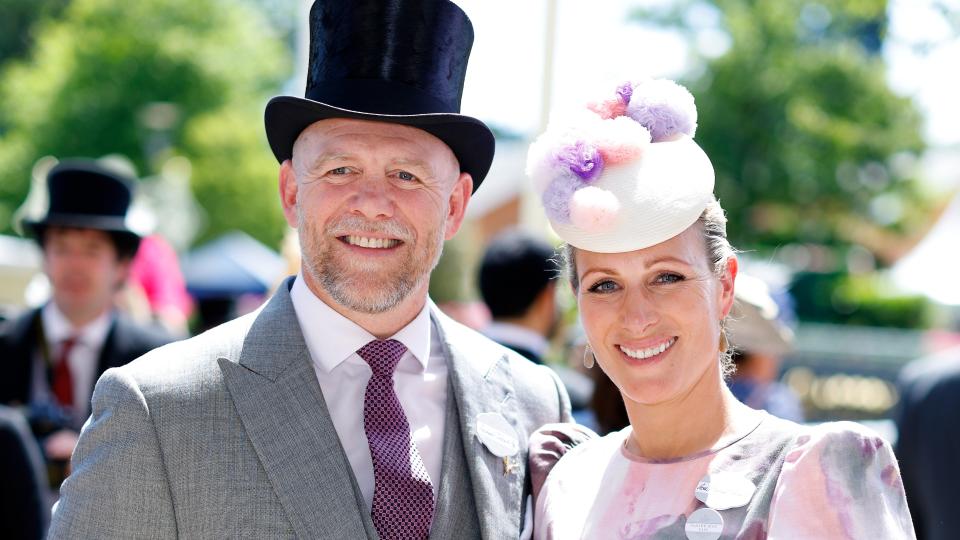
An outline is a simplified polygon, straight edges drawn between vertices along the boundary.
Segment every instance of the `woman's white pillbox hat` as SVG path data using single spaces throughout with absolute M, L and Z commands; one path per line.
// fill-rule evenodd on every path
M 552 124 L 530 147 L 527 169 L 555 232 L 568 244 L 584 250 L 607 253 L 628 252 L 658 244 L 679 234 L 695 223 L 713 197 L 714 171 L 709 159 L 692 138 L 696 127 L 696 109 L 689 91 L 672 81 L 661 79 L 622 84 L 610 99 L 588 105 L 584 112 Z

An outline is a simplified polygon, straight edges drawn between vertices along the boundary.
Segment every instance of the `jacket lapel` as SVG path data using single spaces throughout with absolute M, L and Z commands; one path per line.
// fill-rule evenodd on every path
M 376 533 L 368 516 L 361 510 L 364 506 L 359 490 L 327 409 L 289 295 L 289 280 L 280 289 L 255 319 L 246 336 L 238 359 L 220 358 L 219 363 L 227 386 L 246 432 L 298 537 L 305 538 L 376 538 Z
M 433 308 L 432 313 L 440 331 L 442 343 L 449 361 L 452 395 L 448 397 L 456 400 L 466 465 L 473 488 L 480 525 L 483 538 L 492 539 L 516 537 L 521 527 L 521 504 L 526 467 L 526 440 L 520 436 L 524 429 L 518 429 L 518 413 L 508 359 L 496 345 L 474 335 Z M 520 444 L 520 453 L 510 458 L 512 470 L 505 473 L 504 460 L 491 453 L 477 438 L 477 416 L 482 413 L 499 412 L 513 428 Z

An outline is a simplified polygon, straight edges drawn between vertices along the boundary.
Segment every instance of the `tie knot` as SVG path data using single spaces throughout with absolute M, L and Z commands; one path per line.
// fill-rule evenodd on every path
M 60 341 L 60 347 L 63 352 L 62 354 L 69 354 L 72 348 L 76 345 L 80 338 L 76 335 L 71 335 Z
M 400 359 L 407 350 L 403 344 L 396 340 L 391 339 L 389 340 L 373 340 L 357 351 L 357 354 L 367 362 L 376 376 L 391 377 Z

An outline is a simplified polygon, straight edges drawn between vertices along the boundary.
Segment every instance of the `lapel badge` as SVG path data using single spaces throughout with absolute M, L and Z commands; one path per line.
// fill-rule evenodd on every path
M 518 437 L 512 426 L 499 412 L 480 413 L 476 418 L 477 432 L 477 437 L 487 450 L 496 456 L 502 458 L 504 475 L 509 475 L 518 470 L 519 466 L 518 460 L 510 458 L 517 455 L 520 449 Z
M 724 521 L 720 513 L 711 508 L 700 508 L 691 514 L 687 519 L 684 528 L 685 533 L 688 540 L 715 540 L 719 539 L 723 531 L 724 525 Z
M 755 485 L 746 477 L 730 472 L 707 473 L 695 488 L 695 497 L 709 507 L 718 510 L 723 510 L 745 506 L 751 499 L 756 489 Z

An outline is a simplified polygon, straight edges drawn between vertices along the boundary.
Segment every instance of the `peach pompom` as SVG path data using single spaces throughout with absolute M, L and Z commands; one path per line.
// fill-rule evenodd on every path
M 621 206 L 620 202 L 612 192 L 593 186 L 588 186 L 575 191 L 569 204 L 570 220 L 573 225 L 584 231 L 597 233 L 609 229 L 616 220 Z
M 627 104 L 617 98 L 596 102 L 588 103 L 587 108 L 594 112 L 603 119 L 610 119 L 622 116 L 626 113 L 627 108 Z
M 629 117 L 622 116 L 611 120 L 603 121 L 601 126 L 595 129 L 593 143 L 597 147 L 605 163 L 611 166 L 631 162 L 641 157 L 645 149 L 651 142 L 650 132 L 644 127 Z

